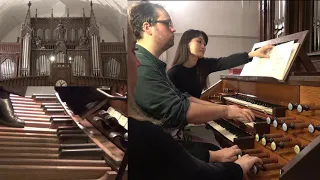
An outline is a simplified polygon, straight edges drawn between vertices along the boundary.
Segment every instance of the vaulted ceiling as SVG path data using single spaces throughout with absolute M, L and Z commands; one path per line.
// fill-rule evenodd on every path
M 28 2 L 31 1 L 32 4 L 30 9 L 31 11 L 31 16 L 34 17 L 37 9 L 37 17 L 51 17 L 51 9 L 53 9 L 53 17 L 66 17 L 69 8 L 69 17 L 82 16 L 84 7 L 85 16 L 90 17 L 90 0 L 4 0 L 0 0 L 0 40 L 7 34 L 16 27 L 21 25 L 24 21 L 28 7 Z M 92 0 L 93 5 L 93 9 L 98 23 L 103 26 L 111 33 L 116 37 L 120 39 L 122 38 L 122 29 L 124 29 L 126 34 L 126 18 L 127 0 Z

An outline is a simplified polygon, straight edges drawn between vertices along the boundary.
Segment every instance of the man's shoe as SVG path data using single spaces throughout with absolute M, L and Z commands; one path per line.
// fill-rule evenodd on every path
M 0 98 L 0 124 L 7 126 L 12 127 L 24 128 L 25 124 L 25 122 L 14 115 L 14 112 L 13 107 L 11 103 L 10 99 L 4 99 Z

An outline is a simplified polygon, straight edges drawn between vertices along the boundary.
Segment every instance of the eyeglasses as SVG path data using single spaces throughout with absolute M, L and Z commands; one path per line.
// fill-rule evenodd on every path
M 169 27 L 173 27 L 173 23 L 171 19 L 167 19 L 169 20 L 157 20 L 152 22 L 157 23 L 161 23 L 167 25 Z

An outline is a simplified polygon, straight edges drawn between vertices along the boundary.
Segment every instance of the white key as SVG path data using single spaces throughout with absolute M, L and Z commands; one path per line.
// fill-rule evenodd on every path
M 119 124 L 124 127 L 125 127 L 126 123 L 127 125 L 128 119 L 128 118 L 122 115 L 118 120 Z
M 236 138 L 238 137 L 227 130 L 226 129 L 215 122 L 214 121 L 210 121 L 209 123 L 208 121 L 208 124 L 224 136 L 232 142 L 234 142 L 234 138 Z
M 258 110 L 266 113 L 272 115 L 272 109 L 267 107 L 255 104 L 252 104 L 248 106 L 250 107 L 250 108 Z
M 127 131 L 128 129 L 128 122 L 127 122 L 124 127 Z
M 252 123 L 245 123 L 245 125 L 251 126 L 253 129 L 254 125 L 254 122 L 250 122 Z
M 119 120 L 119 119 L 122 115 L 120 112 L 116 111 L 115 110 L 112 116 L 117 119 Z
M 229 97 L 224 97 L 225 100 L 238 104 L 246 106 L 252 103 L 249 102 L 240 100 L 235 98 Z
M 249 108 L 250 108 L 266 113 L 272 115 L 272 110 L 271 108 L 260 105 L 255 104 L 245 101 L 230 97 L 224 97 L 225 100 L 241 105 L 246 106 Z
M 112 116 L 115 110 L 113 109 L 115 108 L 109 107 L 107 111 L 108 112 L 110 116 Z

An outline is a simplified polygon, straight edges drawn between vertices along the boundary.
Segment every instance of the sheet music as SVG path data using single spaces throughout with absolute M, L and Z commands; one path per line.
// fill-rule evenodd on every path
M 288 69 L 288 66 L 293 59 L 293 57 L 299 45 L 299 43 L 294 44 L 294 40 L 286 43 L 280 44 L 276 46 L 271 50 L 269 54 L 270 58 L 262 58 L 254 57 L 253 60 L 245 65 L 240 75 L 241 76 L 256 76 L 273 77 L 280 80 L 283 80 L 285 74 Z M 252 49 L 252 51 L 257 48 L 257 47 L 256 43 Z

